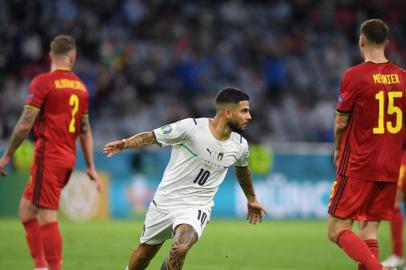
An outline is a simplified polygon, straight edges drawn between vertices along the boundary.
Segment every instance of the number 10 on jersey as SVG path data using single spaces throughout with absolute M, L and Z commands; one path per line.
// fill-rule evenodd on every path
M 210 175 L 210 171 L 206 170 L 205 170 L 202 168 L 197 176 L 193 182 L 193 183 L 197 183 L 201 186 L 203 186 L 206 182 L 208 179 Z
M 375 99 L 378 100 L 379 105 L 378 126 L 373 129 L 373 134 L 385 134 L 385 115 L 391 115 L 396 114 L 395 126 L 391 121 L 386 121 L 386 129 L 389 133 L 394 134 L 398 133 L 402 128 L 403 124 L 403 116 L 402 111 L 399 107 L 394 105 L 394 99 L 403 97 L 403 92 L 399 91 L 393 91 L 387 92 L 388 98 L 388 104 L 385 104 L 385 91 L 380 91 L 375 95 Z M 387 105 L 387 110 L 385 114 L 385 105 Z

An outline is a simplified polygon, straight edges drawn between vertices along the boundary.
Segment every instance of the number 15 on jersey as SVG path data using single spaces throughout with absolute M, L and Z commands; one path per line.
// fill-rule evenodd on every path
M 385 134 L 385 128 L 389 133 L 394 134 L 398 133 L 402 129 L 403 123 L 403 114 L 401 108 L 395 105 L 395 98 L 403 98 L 403 91 L 391 91 L 387 92 L 388 98 L 388 104 L 385 104 L 385 91 L 380 91 L 375 95 L 375 99 L 378 100 L 379 108 L 378 119 L 378 123 L 377 127 L 373 128 L 373 134 Z M 395 125 L 390 121 L 386 121 L 386 127 L 385 124 L 385 115 L 393 115 L 394 113 L 396 117 Z M 387 108 L 385 113 L 385 107 Z

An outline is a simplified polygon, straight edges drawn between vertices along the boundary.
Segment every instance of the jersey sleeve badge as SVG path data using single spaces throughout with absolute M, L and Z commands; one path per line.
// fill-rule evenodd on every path
M 160 133 L 164 135 L 167 135 L 171 133 L 172 131 L 173 130 L 171 125 L 166 125 L 160 128 Z

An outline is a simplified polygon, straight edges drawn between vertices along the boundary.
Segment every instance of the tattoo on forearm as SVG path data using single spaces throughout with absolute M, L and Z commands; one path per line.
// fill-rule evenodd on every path
M 20 132 L 13 132 L 13 133 L 11 137 L 9 147 L 7 151 L 8 153 L 13 154 L 25 138 L 26 138 L 28 134 L 28 132 L 26 136 L 24 133 Z
M 194 230 L 192 226 L 186 224 L 182 224 L 177 227 L 174 237 L 173 242 L 168 259 L 168 265 L 171 270 L 177 270 L 182 269 L 185 259 L 186 255 L 188 251 L 191 247 L 197 240 L 197 234 L 195 230 Z
M 139 147 L 151 145 L 155 144 L 159 144 L 158 143 L 153 132 L 145 132 L 136 135 L 128 139 L 128 143 L 127 147 Z
M 33 125 L 38 114 L 38 111 L 30 108 L 25 108 L 20 118 L 13 131 L 11 136 L 10 141 L 8 148 L 6 152 L 10 154 L 13 154 L 18 147 L 22 142 L 28 135 Z
M 87 118 L 83 118 L 81 119 L 80 128 L 80 133 L 83 134 L 87 133 L 90 129 L 89 119 L 86 117 Z
M 243 191 L 247 198 L 251 197 L 255 197 L 255 193 L 253 184 L 252 177 L 249 167 L 248 166 L 246 167 L 235 167 L 236 176 Z

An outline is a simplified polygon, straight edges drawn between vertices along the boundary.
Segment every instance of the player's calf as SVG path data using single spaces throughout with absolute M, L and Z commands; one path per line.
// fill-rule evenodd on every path
M 160 270 L 168 270 L 169 269 L 167 265 L 167 260 L 165 260 L 162 264 Z
M 128 268 L 128 270 L 141 270 L 146 269 L 150 262 L 152 258 L 151 258 L 146 254 L 141 251 L 142 250 L 136 249 L 131 256 L 130 262 Z
M 26 233 L 26 239 L 32 258 L 34 259 L 35 269 L 42 270 L 46 269 L 46 265 L 47 265 L 44 252 L 42 239 L 41 234 L 40 227 L 37 221 L 37 219 L 31 219 L 33 220 L 29 220 L 22 223 L 25 229 Z
M 178 270 L 182 269 L 187 253 L 192 246 L 198 239 L 197 233 L 191 225 L 185 224 L 181 224 L 176 227 L 172 245 L 169 256 L 160 269 L 167 270 Z
M 188 253 L 189 248 L 187 245 L 181 244 L 174 244 L 171 249 L 169 256 L 167 260 L 167 264 L 170 265 L 167 270 L 177 270 L 182 269 L 186 257 L 187 251 Z
M 150 262 L 159 250 L 162 245 L 162 243 L 160 244 L 152 245 L 144 244 L 140 244 L 136 250 L 131 254 L 131 256 L 129 264 L 126 269 L 127 270 L 142 270 L 146 268 L 149 264 Z

